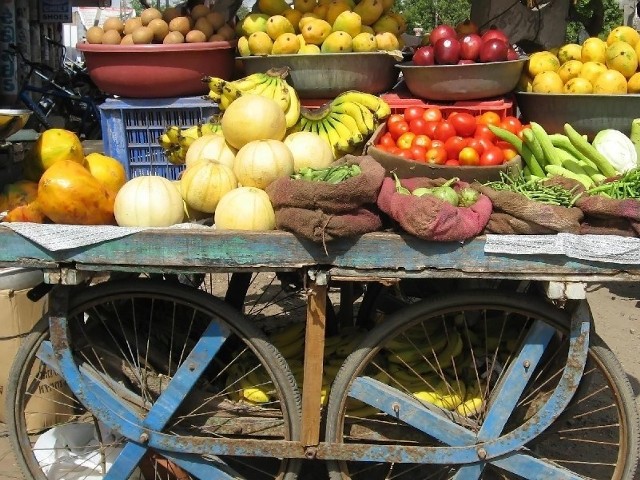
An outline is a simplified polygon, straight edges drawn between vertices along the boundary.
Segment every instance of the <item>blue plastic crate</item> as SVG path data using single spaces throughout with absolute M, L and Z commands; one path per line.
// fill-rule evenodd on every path
M 219 111 L 215 103 L 198 97 L 187 98 L 143 99 L 107 99 L 100 107 L 104 148 L 105 154 L 117 159 L 124 165 L 129 179 L 141 175 L 159 175 L 171 180 L 177 179 L 184 166 L 170 164 L 166 158 L 162 149 L 158 143 L 158 139 L 168 126 L 188 127 L 207 120 Z

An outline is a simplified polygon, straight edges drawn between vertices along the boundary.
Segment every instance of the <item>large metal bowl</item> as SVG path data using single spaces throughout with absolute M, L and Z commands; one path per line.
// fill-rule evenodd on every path
M 569 123 L 579 132 L 592 138 L 599 131 L 606 128 L 618 129 L 627 135 L 630 134 L 632 120 L 640 117 L 640 94 L 614 95 L 582 94 L 553 94 L 517 92 L 516 97 L 517 104 L 523 118 L 526 122 L 534 121 L 540 124 L 550 133 L 562 133 L 564 124 Z
M 350 53 L 299 54 L 241 57 L 237 58 L 242 62 L 246 75 L 258 72 L 265 72 L 273 67 L 290 67 L 290 72 L 287 81 L 294 87 L 301 98 L 312 99 L 326 99 L 333 98 L 346 90 L 357 90 L 373 94 L 378 94 L 390 90 L 396 82 L 399 73 L 395 66 L 399 58 L 388 53 L 380 52 L 362 52 L 360 53 Z
M 409 61 L 397 65 L 401 72 L 408 89 L 415 96 L 426 99 L 442 101 L 465 100 L 475 100 L 503 95 L 512 91 L 516 86 L 527 58 L 523 57 L 517 60 L 498 62 L 479 63 L 456 65 L 444 65 L 418 66 Z
M 22 109 L 0 109 L 0 141 L 4 140 L 23 128 L 24 128 L 32 112 L 30 110 Z

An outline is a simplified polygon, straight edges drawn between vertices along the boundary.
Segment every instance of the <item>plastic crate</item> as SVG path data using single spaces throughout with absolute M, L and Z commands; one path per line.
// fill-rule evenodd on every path
M 401 84 L 390 92 L 382 94 L 379 96 L 386 101 L 391 108 L 392 113 L 403 113 L 405 108 L 418 106 L 423 108 L 438 107 L 446 118 L 451 112 L 466 112 L 477 115 L 490 111 L 498 113 L 502 118 L 516 114 L 516 106 L 513 94 L 489 99 L 449 102 L 434 101 L 416 98 Z M 330 99 L 301 99 L 302 105 L 308 108 L 317 108 L 330 101 Z
M 170 164 L 157 140 L 167 126 L 174 125 L 184 128 L 207 120 L 218 112 L 217 105 L 211 101 L 196 97 L 183 98 L 151 99 L 107 99 L 100 107 L 104 150 L 105 154 L 118 159 L 124 166 L 129 178 L 144 175 L 157 175 L 172 180 L 176 180 L 185 166 Z

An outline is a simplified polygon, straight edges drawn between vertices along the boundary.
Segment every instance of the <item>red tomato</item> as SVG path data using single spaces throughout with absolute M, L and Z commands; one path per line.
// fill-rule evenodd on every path
M 417 134 L 426 135 L 427 132 L 428 122 L 421 117 L 413 119 L 409 122 L 410 130 L 411 131 Z
M 412 155 L 410 150 L 400 149 L 400 151 L 396 154 L 399 156 L 406 159 L 411 160 L 413 159 Z
M 415 133 L 407 131 L 407 132 L 402 133 L 398 138 L 396 142 L 396 144 L 399 148 L 404 149 L 409 149 L 411 146 L 416 135 Z
M 528 125 L 523 125 L 519 132 L 518 131 L 517 135 L 522 141 L 524 139 L 524 135 L 523 134 L 525 130 L 530 129 L 530 125 L 526 124 Z
M 474 135 L 476 128 L 476 120 L 474 116 L 468 113 L 464 112 L 459 112 L 454 115 L 450 115 L 447 120 L 451 124 L 452 124 L 455 130 L 457 135 L 464 137 L 470 137 Z
M 419 146 L 423 147 L 427 149 L 431 148 L 432 142 L 430 138 L 426 135 L 424 135 L 418 134 L 414 139 L 412 145 L 413 146 Z
M 444 142 L 440 140 L 434 139 L 432 139 L 431 146 L 431 148 L 443 147 L 444 149 Z
M 456 131 L 454 127 L 446 121 L 438 123 L 433 134 L 433 138 L 440 140 L 444 142 L 449 138 L 456 135 Z
M 444 164 L 447 159 L 447 153 L 444 147 L 432 147 L 433 148 L 428 149 L 425 155 L 425 159 L 427 163 L 434 164 Z
M 458 135 L 456 135 L 447 139 L 444 144 L 444 147 L 447 153 L 447 159 L 457 159 L 460 152 L 467 144 L 467 139 L 464 138 Z
M 389 116 L 386 123 L 387 123 L 387 126 L 400 121 L 404 121 L 404 116 L 401 114 L 393 114 Z
M 499 125 L 500 127 L 509 131 L 516 134 L 522 129 L 522 124 L 519 119 L 514 116 L 506 116 Z
M 426 124 L 424 134 L 428 136 L 432 139 L 434 138 L 436 128 L 440 122 L 431 121 L 427 121 Z
M 455 159 L 447 159 L 445 163 L 443 164 L 450 166 L 459 166 L 460 164 L 459 160 Z
M 432 107 L 426 109 L 423 115 L 423 117 L 426 121 L 433 122 L 440 122 L 443 118 L 442 113 L 440 109 L 436 107 Z
M 494 146 L 485 150 L 481 156 L 478 164 L 482 166 L 488 166 L 501 165 L 504 161 L 504 156 L 503 151 L 498 147 Z
M 477 152 L 479 156 L 484 152 L 485 148 L 485 143 L 479 138 L 474 138 L 476 137 L 469 139 L 468 138 L 467 147 L 471 148 Z
M 474 134 L 474 137 L 479 138 L 484 138 L 492 142 L 495 141 L 496 137 L 490 129 L 484 124 L 481 124 L 477 125 L 476 130 Z
M 409 150 L 411 153 L 412 157 L 414 160 L 423 162 L 425 161 L 427 149 L 423 146 L 413 145 Z
M 518 155 L 517 151 L 515 149 L 511 148 L 503 148 L 502 151 L 504 155 L 505 160 L 504 161 L 506 162 L 511 160 Z
M 387 127 L 393 139 L 397 141 L 400 136 L 404 133 L 409 132 L 409 125 L 406 121 L 402 120 L 403 121 L 397 121 L 391 124 Z
M 496 139 L 496 141 L 492 143 L 496 146 L 502 149 L 513 148 L 513 146 L 508 142 L 501 140 Z
M 477 117 L 477 123 L 485 125 L 488 124 L 499 126 L 501 121 L 501 117 L 497 112 L 489 111 L 484 113 Z
M 387 132 L 379 138 L 378 146 L 385 146 L 387 147 L 391 145 L 395 145 L 395 142 L 390 132 Z
M 422 118 L 426 110 L 422 107 L 417 106 L 415 107 L 409 107 L 404 110 L 404 119 L 408 122 L 410 122 L 415 119 Z
M 460 151 L 458 159 L 461 165 L 479 165 L 480 157 L 478 153 L 474 148 L 470 147 L 465 147 Z
M 395 145 L 387 147 L 387 151 L 392 154 L 397 155 L 403 150 L 401 149 L 394 144 Z

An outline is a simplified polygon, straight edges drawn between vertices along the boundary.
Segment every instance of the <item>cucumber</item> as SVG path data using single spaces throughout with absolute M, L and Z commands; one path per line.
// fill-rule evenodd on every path
M 607 177 L 612 177 L 618 174 L 617 172 L 605 157 L 573 128 L 570 124 L 566 123 L 564 127 L 565 132 L 570 141 L 575 147 L 580 152 L 593 162 L 598 170 Z
M 553 165 L 561 166 L 561 160 L 557 156 L 556 151 L 547 133 L 541 125 L 535 122 L 530 122 L 532 132 L 540 144 L 544 154 L 545 158 L 545 163 Z

